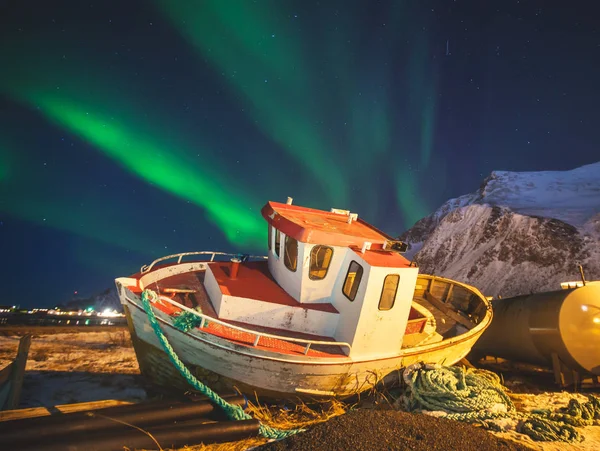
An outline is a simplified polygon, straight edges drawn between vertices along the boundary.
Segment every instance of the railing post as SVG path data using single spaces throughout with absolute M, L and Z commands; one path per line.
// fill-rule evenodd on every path
M 254 341 L 254 345 L 252 346 L 256 347 L 258 344 L 261 336 L 257 334 L 255 339 Z
M 305 346 L 304 354 L 307 355 L 310 349 L 311 345 L 311 343 L 307 343 L 306 348 Z
M 211 258 L 211 260 L 209 261 L 213 262 L 215 257 L 215 253 L 213 251 Z
M 202 317 L 201 320 L 201 322 L 199 326 L 200 329 L 204 327 L 205 323 L 205 317 Z
M 453 290 L 454 284 L 450 284 L 450 287 L 446 295 L 444 302 L 447 303 L 450 299 Z

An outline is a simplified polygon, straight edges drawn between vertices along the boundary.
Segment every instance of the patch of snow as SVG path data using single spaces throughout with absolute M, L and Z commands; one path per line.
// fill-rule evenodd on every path
M 577 227 L 581 227 L 591 218 L 600 212 L 600 162 L 567 171 L 512 172 L 506 171 L 495 171 L 486 179 L 478 192 L 469 194 L 447 201 L 440 210 L 451 210 L 475 203 L 507 207 L 513 211 L 523 215 L 547 217 L 557 219 Z
M 125 374 L 53 371 L 28 371 L 24 378 L 22 393 L 19 408 L 36 407 L 50 407 L 58 405 L 76 403 L 96 401 L 108 399 L 125 400 L 133 402 L 143 401 L 147 396 L 140 376 Z
M 423 246 L 424 242 L 420 241 L 422 242 L 416 242 L 410 243 L 410 249 L 407 250 L 403 255 L 403 256 L 409 260 L 413 260 L 414 255 L 420 251 Z

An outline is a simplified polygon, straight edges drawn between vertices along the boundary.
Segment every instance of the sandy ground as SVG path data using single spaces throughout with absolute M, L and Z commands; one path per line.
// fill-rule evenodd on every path
M 144 400 L 147 396 L 134 352 L 131 345 L 128 332 L 124 329 L 117 329 L 113 331 L 66 333 L 35 335 L 32 340 L 24 381 L 20 407 L 51 407 L 56 405 L 110 399 L 125 400 L 134 402 Z M 512 431 L 496 434 L 501 437 L 513 439 L 536 450 L 551 451 L 569 451 L 573 450 L 593 451 L 600 450 L 600 424 L 581 429 L 586 441 L 573 445 L 558 443 L 544 443 L 534 442 L 527 437 Z M 572 397 L 585 401 L 584 395 L 557 391 L 540 392 L 540 390 L 532 389 L 528 381 L 529 393 L 514 394 L 514 401 L 520 410 L 530 410 L 544 408 L 554 409 L 565 406 Z M 0 368 L 11 361 L 15 356 L 18 345 L 18 337 L 8 337 L 0 336 Z M 521 382 L 513 376 L 506 384 L 515 391 L 523 391 L 523 387 L 517 390 Z
M 143 381 L 139 373 L 139 367 L 127 332 L 124 328 L 110 332 L 91 332 L 56 334 L 33 336 L 23 384 L 20 407 L 51 407 L 57 405 L 109 399 L 140 401 L 146 398 Z M 19 337 L 0 337 L 0 368 L 15 358 Z

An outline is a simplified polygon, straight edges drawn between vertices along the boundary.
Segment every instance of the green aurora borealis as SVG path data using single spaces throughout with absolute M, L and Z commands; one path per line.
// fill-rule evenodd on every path
M 595 22 L 574 9 L 539 7 L 527 2 L 501 2 L 494 6 L 474 0 L 445 1 L 275 0 L 104 1 L 100 3 L 22 0 L 0 5 L 0 249 L 11 263 L 8 277 L 29 286 L 24 302 L 34 304 L 35 286 L 30 284 L 30 272 L 35 272 L 54 300 L 106 288 L 113 280 L 165 254 L 201 250 L 265 253 L 266 226 L 259 211 L 268 200 L 283 201 L 290 195 L 296 204 L 322 209 L 347 208 L 391 235 L 398 235 L 452 197 L 475 191 L 491 170 L 561 170 L 597 161 L 597 116 L 598 42 Z M 22 286 L 8 293 L 15 299 L 21 296 Z
M 394 150 L 391 133 L 390 91 L 385 84 L 390 75 L 383 64 L 389 50 L 368 57 L 369 74 L 356 68 L 358 62 L 344 56 L 343 44 L 352 39 L 351 24 L 329 36 L 328 45 L 323 48 L 307 41 L 305 34 L 284 21 L 292 14 L 281 4 L 215 0 L 206 2 L 157 2 L 158 8 L 197 52 L 197 58 L 206 60 L 225 89 L 230 90 L 251 122 L 275 144 L 274 150 L 285 154 L 312 185 L 318 186 L 319 203 L 355 208 L 357 201 L 351 201 L 353 187 L 363 200 L 376 195 L 377 184 L 360 182 L 361 175 L 385 164 L 386 157 Z M 143 112 L 136 98 L 127 92 L 128 74 L 108 73 L 90 57 L 76 50 L 63 56 L 65 41 L 45 42 L 45 57 L 36 58 L 13 58 L 18 63 L 2 76 L 1 90 L 11 98 L 36 110 L 50 122 L 87 142 L 136 176 L 179 198 L 191 201 L 205 212 L 206 219 L 218 227 L 230 243 L 243 248 L 261 249 L 265 227 L 256 210 L 271 194 L 246 189 L 224 169 L 226 162 L 216 161 L 211 145 L 202 145 L 203 136 L 177 135 L 177 124 L 161 111 L 161 105 L 147 102 L 148 111 Z M 407 227 L 429 211 L 415 195 L 413 180 L 399 164 L 393 177 L 397 192 L 396 208 L 401 208 Z M 411 106 L 421 113 L 422 130 L 421 163 L 426 166 L 431 154 L 431 125 L 435 112 L 424 99 L 432 95 L 422 80 L 411 93 Z M 60 214 L 40 215 L 39 205 L 25 203 L 9 204 L 9 212 L 30 219 L 40 216 L 65 217 Z M 428 65 L 414 57 L 408 64 L 411 79 L 424 80 Z M 390 10 L 390 23 L 402 21 L 402 9 Z M 383 28 L 377 39 L 387 39 L 397 34 Z M 202 155 L 202 164 L 191 160 L 198 150 Z M 367 203 L 368 214 L 376 216 L 375 205 Z M 53 220 L 52 225 L 70 230 L 69 226 Z M 34 55 L 34 42 L 23 42 Z M 122 87 L 118 93 L 111 92 L 110 85 Z M 273 186 L 276 199 L 284 197 Z M 366 84 L 359 81 L 362 76 L 371 78 Z M 310 205 L 312 199 L 304 197 L 303 202 Z M 364 93 L 359 86 L 367 86 Z

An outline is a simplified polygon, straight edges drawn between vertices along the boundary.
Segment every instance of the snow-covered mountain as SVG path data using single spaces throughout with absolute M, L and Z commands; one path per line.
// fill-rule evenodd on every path
M 406 256 L 418 262 L 422 272 L 440 275 L 473 284 L 490 296 L 507 296 L 560 289 L 560 282 L 580 279 L 576 264 L 582 264 L 588 279 L 600 279 L 600 162 L 567 171 L 519 172 L 495 171 L 485 179 L 478 191 L 447 201 L 434 213 L 422 219 L 400 237 L 412 245 Z
M 74 299 L 65 303 L 64 308 L 71 310 L 85 309 L 89 307 L 93 307 L 95 311 L 104 311 L 105 309 L 116 310 L 120 312 L 124 311 L 119 299 L 116 287 L 113 286 L 99 293 L 87 298 L 80 298 Z

